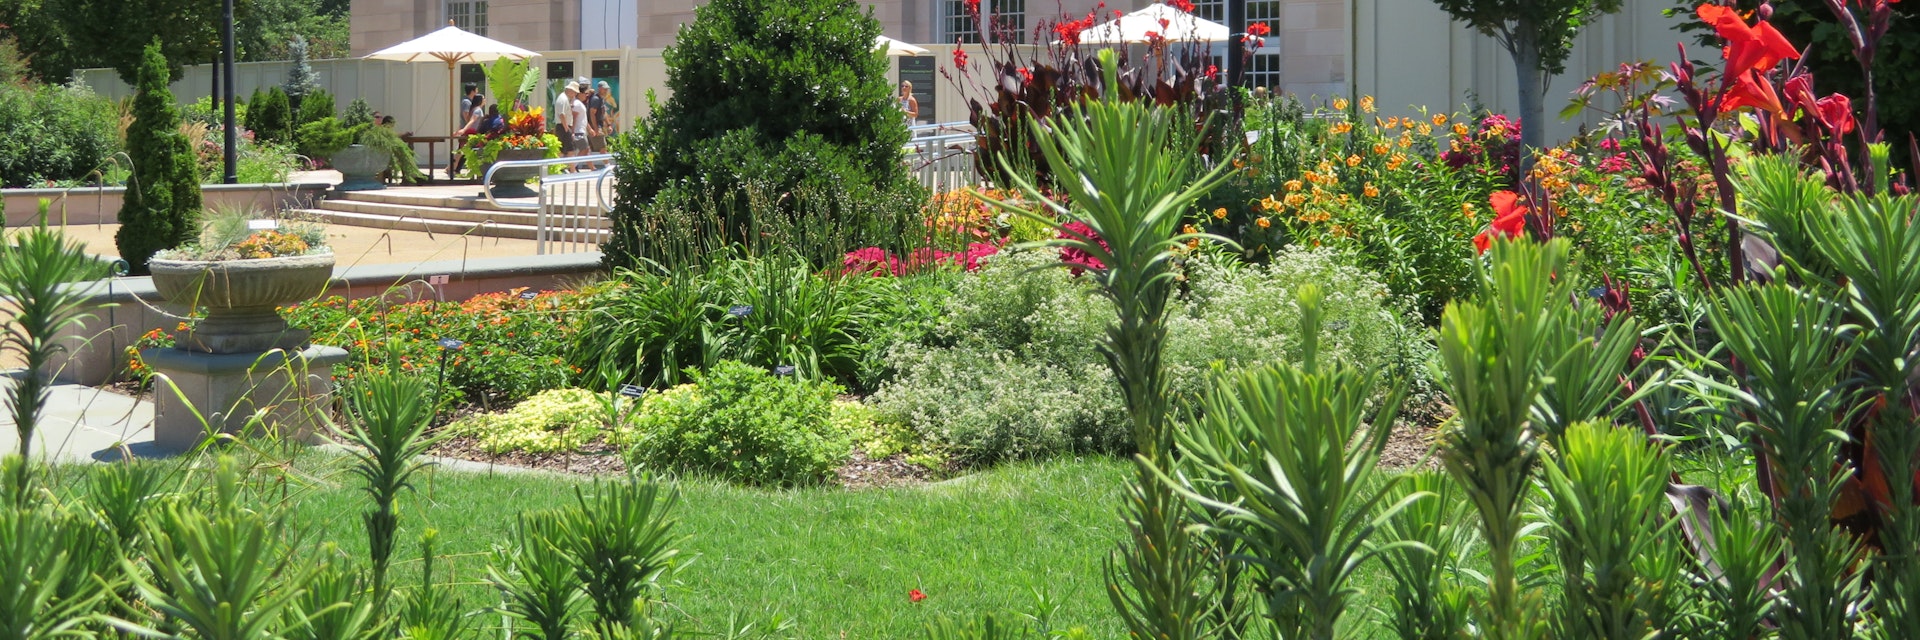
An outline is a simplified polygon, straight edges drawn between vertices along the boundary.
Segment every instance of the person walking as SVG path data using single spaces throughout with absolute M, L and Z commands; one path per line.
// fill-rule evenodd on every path
M 588 148 L 591 153 L 604 153 L 606 149 L 606 137 L 610 134 L 609 127 L 610 123 L 606 110 L 607 105 L 603 93 L 607 84 L 601 80 L 598 91 L 589 91 L 587 95 L 586 104 L 588 127 Z
M 576 84 L 569 84 L 569 95 L 571 112 L 569 120 L 572 136 L 573 151 L 569 155 L 577 157 L 587 155 L 589 146 L 589 125 L 587 107 L 581 95 L 582 89 Z M 573 168 L 577 171 L 584 170 L 586 166 L 576 164 Z
M 604 106 L 603 110 L 604 116 L 603 135 L 609 136 L 618 135 L 618 119 L 619 107 L 608 82 L 602 79 L 597 86 L 597 93 L 602 100 Z
M 571 152 L 570 137 L 571 96 L 578 88 L 576 84 L 570 82 L 554 97 L 551 111 L 548 116 L 548 122 L 553 132 L 561 141 L 563 156 Z

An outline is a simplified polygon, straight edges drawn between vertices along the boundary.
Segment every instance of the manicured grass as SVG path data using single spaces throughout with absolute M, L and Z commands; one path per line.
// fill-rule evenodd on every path
M 1056 627 L 1085 626 L 1099 637 L 1124 636 L 1103 591 L 1102 563 L 1122 536 L 1117 508 L 1127 469 L 1119 460 L 1097 458 L 1011 465 L 936 484 L 905 488 L 853 491 L 826 487 L 786 491 L 751 489 L 704 481 L 680 482 L 679 531 L 687 537 L 680 549 L 690 562 L 672 578 L 666 596 L 683 617 L 682 627 L 708 632 L 726 631 L 730 621 L 762 625 L 780 617 L 796 625 L 781 638 L 921 638 L 925 624 L 938 618 L 1033 612 L 1035 591 L 1062 603 L 1053 620 Z M 395 584 L 409 588 L 418 581 L 419 535 L 429 527 L 439 530 L 439 553 L 448 557 L 468 610 L 497 604 L 499 595 L 485 584 L 488 552 L 507 543 L 517 513 L 560 506 L 572 500 L 576 489 L 592 490 L 591 480 L 547 474 L 487 474 L 440 470 L 419 479 L 418 496 L 400 504 L 402 546 L 396 554 Z M 297 466 L 310 475 L 309 483 L 292 482 L 285 499 L 301 546 L 319 552 L 325 542 L 362 563 L 367 549 L 360 515 L 370 504 L 337 459 L 308 455 Z M 913 604 L 907 592 L 917 587 L 929 596 Z M 490 613 L 483 620 L 497 632 L 500 618 Z M 265 490 L 278 502 L 279 487 Z

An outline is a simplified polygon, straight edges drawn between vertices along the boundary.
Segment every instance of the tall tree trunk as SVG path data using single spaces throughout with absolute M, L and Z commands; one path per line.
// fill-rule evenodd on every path
M 1544 102 L 1548 79 L 1545 73 L 1540 70 L 1540 50 L 1535 26 L 1525 21 L 1519 21 L 1508 38 L 1509 52 L 1516 68 L 1519 105 L 1519 116 L 1522 122 L 1522 138 L 1523 150 L 1521 162 L 1523 167 L 1531 166 L 1531 152 L 1544 146 L 1545 107 Z

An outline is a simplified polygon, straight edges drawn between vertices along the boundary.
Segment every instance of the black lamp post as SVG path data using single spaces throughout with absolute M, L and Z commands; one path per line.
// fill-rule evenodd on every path
M 1237 89 L 1242 85 L 1244 72 L 1246 47 L 1245 36 L 1247 28 L 1246 0 L 1225 0 L 1226 21 L 1230 32 L 1227 50 L 1227 85 L 1232 89 L 1231 98 L 1237 108 L 1240 99 Z
M 224 110 L 223 119 L 223 182 L 227 184 L 237 184 L 237 134 L 234 86 L 234 0 L 223 0 L 222 42 L 223 46 L 221 63 L 224 73 L 220 74 L 223 85 L 221 89 Z

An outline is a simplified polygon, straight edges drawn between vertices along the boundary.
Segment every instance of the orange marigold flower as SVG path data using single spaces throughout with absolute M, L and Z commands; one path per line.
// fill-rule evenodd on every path
M 1380 196 L 1380 190 L 1371 182 L 1367 182 L 1364 186 L 1363 194 L 1367 197 L 1371 198 Z
M 1194 226 L 1190 225 L 1184 225 L 1182 229 L 1182 234 L 1195 234 L 1199 232 Z
M 1269 218 L 1263 216 L 1257 219 L 1255 223 L 1261 228 L 1269 228 L 1271 225 Z
M 1391 150 L 1391 145 L 1387 143 L 1383 142 L 1381 143 L 1377 143 L 1372 147 L 1374 155 L 1387 155 Z
M 1404 154 L 1396 153 L 1387 161 L 1387 166 L 1388 170 L 1398 170 L 1404 163 L 1407 159 Z
M 1223 208 L 1217 208 L 1213 213 L 1213 217 L 1217 219 L 1223 219 L 1227 217 L 1228 213 L 1227 209 Z
M 1305 171 L 1302 178 L 1307 182 L 1312 183 L 1318 183 L 1321 179 L 1319 173 L 1312 171 Z M 1299 181 L 1291 181 L 1287 184 L 1294 184 Z M 1297 189 L 1289 186 L 1289 190 L 1297 190 Z
M 1344 98 L 1337 98 L 1332 101 L 1332 108 L 1337 111 L 1346 111 L 1350 103 Z
M 1260 201 L 1261 208 L 1268 211 L 1279 211 L 1282 207 L 1280 202 L 1275 200 L 1272 196 L 1267 196 Z
M 1387 118 L 1385 128 L 1391 129 L 1398 128 L 1401 119 L 1397 116 Z
M 1469 134 L 1469 128 L 1463 123 L 1455 123 L 1452 128 L 1453 133 L 1457 136 L 1465 136 Z
M 1371 96 L 1363 96 L 1359 101 L 1359 105 L 1362 110 L 1367 113 L 1372 113 L 1375 109 L 1375 99 Z
M 1296 207 L 1305 203 L 1306 199 L 1304 195 L 1296 193 L 1287 195 L 1284 201 L 1286 205 Z

